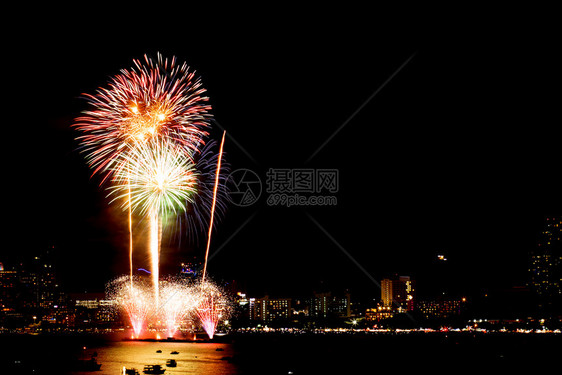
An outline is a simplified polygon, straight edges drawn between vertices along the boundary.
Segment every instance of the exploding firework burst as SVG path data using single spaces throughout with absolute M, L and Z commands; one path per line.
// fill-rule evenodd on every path
M 83 112 L 83 116 L 76 119 L 75 127 L 84 134 L 76 138 L 81 142 L 82 150 L 87 155 L 87 162 L 95 173 L 105 173 L 109 175 L 117 169 L 115 164 L 120 165 L 118 159 L 128 145 L 144 140 L 155 138 L 170 139 L 186 148 L 194 155 L 204 143 L 211 116 L 210 112 L 211 107 L 207 103 L 208 97 L 202 96 L 206 91 L 202 86 L 201 80 L 190 70 L 186 63 L 178 65 L 175 58 L 168 60 L 158 53 L 156 61 L 146 56 L 144 62 L 134 59 L 134 68 L 125 70 L 111 79 L 108 88 L 100 88 L 95 95 L 84 95 L 94 109 Z
M 198 173 L 184 148 L 163 140 L 155 140 L 148 142 L 135 142 L 128 151 L 121 154 L 118 159 L 121 166 L 117 168 L 112 180 L 113 184 L 108 187 L 109 194 L 114 196 L 113 201 L 119 199 L 123 202 L 123 208 L 131 207 L 135 211 L 142 215 L 153 212 L 163 215 L 186 210 L 189 204 L 194 202 L 194 198 L 197 192 L 197 185 Z

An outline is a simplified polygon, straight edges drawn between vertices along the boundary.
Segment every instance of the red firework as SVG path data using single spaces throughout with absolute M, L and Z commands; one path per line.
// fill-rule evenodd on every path
M 134 59 L 134 67 L 128 71 L 124 69 L 110 80 L 109 88 L 99 88 L 95 95 L 83 94 L 93 108 L 83 112 L 83 116 L 77 118 L 74 126 L 84 134 L 76 138 L 81 142 L 82 150 L 86 155 L 88 163 L 95 173 L 105 173 L 111 174 L 117 167 L 115 163 L 118 156 L 128 148 L 125 146 L 154 137 L 169 139 L 185 147 L 187 152 L 191 154 L 198 152 L 204 142 L 212 116 L 210 112 L 211 106 L 207 104 L 209 98 L 203 95 L 206 91 L 202 86 L 201 80 L 185 63 L 178 65 L 174 56 L 170 61 L 158 53 L 156 62 L 145 55 L 144 63 Z
M 199 287 L 199 302 L 196 311 L 203 328 L 211 340 L 212 339 L 216 330 L 219 321 L 225 312 L 226 302 L 222 293 L 215 285 L 207 282 L 202 282 Z

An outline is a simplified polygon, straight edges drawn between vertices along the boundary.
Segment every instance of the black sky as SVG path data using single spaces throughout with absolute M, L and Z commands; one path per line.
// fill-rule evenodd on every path
M 337 207 L 268 207 L 264 196 L 250 208 L 231 206 L 217 228 L 212 247 L 222 249 L 210 262 L 210 271 L 216 279 L 241 280 L 255 293 L 287 293 L 315 288 L 322 284 L 349 287 L 379 296 L 371 277 L 378 280 L 389 272 L 416 276 L 420 291 L 437 280 L 435 255 L 447 254 L 450 282 L 460 289 L 524 284 L 527 252 L 533 247 L 545 216 L 562 214 L 560 167 L 559 74 L 555 40 L 547 22 L 497 19 L 457 24 L 452 20 L 438 27 L 397 17 L 399 21 L 389 23 L 385 13 L 370 13 L 365 9 L 347 9 L 249 12 L 243 8 L 222 14 L 185 9 L 139 20 L 138 14 L 82 11 L 55 16 L 56 12 L 22 16 L 17 29 L 3 27 L 3 66 L 5 91 L 4 146 L 5 215 L 9 218 L 0 255 L 7 260 L 55 244 L 61 256 L 60 271 L 70 289 L 101 289 L 106 280 L 127 271 L 127 229 L 118 210 L 109 206 L 78 151 L 71 123 L 87 105 L 79 96 L 106 84 L 109 77 L 130 66 L 133 59 L 158 52 L 184 60 L 202 76 L 217 121 L 229 134 L 225 148 L 232 169 L 249 168 L 264 180 L 268 168 L 334 168 L 340 171 Z M 165 248 L 162 268 L 170 270 L 179 258 L 202 255 L 204 244 Z M 345 126 L 308 162 L 309 157 L 345 122 Z M 211 134 L 217 139 L 221 131 L 216 127 Z

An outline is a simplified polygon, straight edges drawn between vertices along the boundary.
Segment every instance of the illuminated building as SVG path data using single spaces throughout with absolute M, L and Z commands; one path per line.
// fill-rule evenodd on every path
M 18 320 L 20 324 L 30 320 L 34 317 L 34 321 L 48 315 L 52 315 L 54 309 L 65 305 L 65 296 L 61 289 L 56 276 L 54 257 L 55 248 L 51 247 L 32 257 L 23 259 L 9 269 L 2 264 L 0 266 L 0 309 L 1 313 L 0 320 L 14 322 Z
M 251 319 L 250 313 L 251 309 L 250 304 L 254 304 L 250 300 L 245 293 L 239 291 L 231 295 L 233 296 L 232 299 L 234 303 L 234 310 L 235 310 L 234 314 L 240 319 L 246 321 Z M 252 299 L 254 301 L 256 299 Z
M 106 299 L 104 293 L 81 293 L 77 294 L 71 294 L 70 297 L 73 302 L 75 315 L 74 320 L 74 325 L 97 326 L 106 326 L 116 322 L 118 317 L 117 316 L 115 307 L 116 301 Z
M 13 270 L 6 270 L 1 262 L 0 265 L 0 311 L 3 317 L 11 314 L 16 311 L 18 291 L 17 287 L 18 285 L 18 276 L 17 271 Z
M 310 316 L 323 318 L 332 317 L 351 317 L 351 311 L 350 294 L 346 293 L 343 295 L 334 295 L 330 292 L 326 292 L 324 293 L 315 293 L 313 298 L 310 301 L 308 310 Z
M 82 293 L 80 294 L 71 294 L 71 297 L 74 302 L 75 307 L 77 308 L 94 309 L 98 309 L 100 306 L 100 302 L 105 299 L 103 293 Z
M 270 322 L 288 319 L 291 317 L 291 298 L 270 299 L 267 295 L 263 298 L 258 299 L 254 298 L 250 298 L 250 318 L 255 321 Z
M 388 278 L 381 281 L 381 299 L 384 307 L 391 307 L 397 310 L 397 312 L 405 312 L 414 310 L 415 304 L 415 282 L 408 276 L 397 276 L 391 279 Z
M 383 301 L 383 305 L 387 307 L 388 307 L 392 306 L 393 302 L 392 287 L 392 283 L 393 283 L 391 279 L 383 279 L 381 282 L 381 300 Z
M 536 248 L 530 253 L 529 282 L 529 287 L 534 294 L 540 298 L 542 302 L 550 303 L 555 299 L 562 297 L 562 217 L 546 217 L 544 229 L 540 234 Z
M 246 294 L 241 292 L 237 292 L 236 296 L 236 300 L 237 302 L 240 307 L 244 307 L 248 305 L 249 304 L 249 300 L 246 295 Z
M 20 263 L 19 268 L 19 282 L 22 293 L 22 304 L 24 309 L 49 309 L 56 305 L 62 304 L 64 300 L 64 295 L 57 280 L 54 258 L 54 246 L 43 251 L 38 255 L 33 257 L 30 261 Z
M 426 318 L 438 318 L 442 319 L 460 315 L 462 311 L 463 306 L 467 299 L 443 299 L 427 300 L 417 301 L 416 306 L 417 310 Z
M 309 304 L 307 300 L 299 299 L 294 299 L 292 302 L 292 311 L 291 313 L 296 320 L 293 321 L 298 322 L 299 318 L 309 317 Z
M 394 313 L 391 306 L 378 306 L 375 308 L 370 308 L 366 310 L 365 315 L 365 319 L 368 321 L 378 321 L 394 317 Z

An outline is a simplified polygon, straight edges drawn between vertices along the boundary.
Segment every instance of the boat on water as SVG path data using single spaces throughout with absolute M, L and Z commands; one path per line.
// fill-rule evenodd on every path
M 166 370 L 160 365 L 145 365 L 144 368 L 143 373 L 148 374 L 164 374 L 164 373 Z
M 179 352 L 177 351 L 173 351 L 169 354 L 179 354 Z
M 123 375 L 139 375 L 139 373 L 137 369 L 133 368 L 128 368 L 130 369 L 124 368 Z
M 162 353 L 162 350 L 156 350 L 156 353 Z
M 177 362 L 173 359 L 168 359 L 166 363 L 166 366 L 169 367 L 175 367 L 177 366 Z

